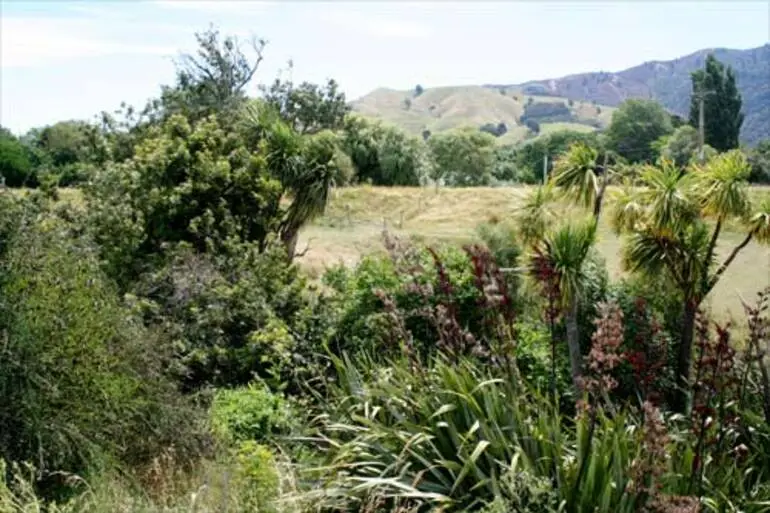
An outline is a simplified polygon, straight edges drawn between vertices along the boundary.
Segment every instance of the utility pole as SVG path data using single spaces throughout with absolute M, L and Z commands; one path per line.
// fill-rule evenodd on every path
M 704 160 L 705 130 L 705 124 L 704 101 L 704 92 L 700 90 L 698 94 L 699 100 L 699 160 L 702 164 Z

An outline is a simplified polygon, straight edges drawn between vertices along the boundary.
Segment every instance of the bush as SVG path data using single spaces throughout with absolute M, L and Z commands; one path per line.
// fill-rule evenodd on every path
M 631 481 L 629 469 L 642 450 L 631 419 L 621 413 L 611 419 L 600 414 L 593 421 L 582 416 L 574 429 L 565 425 L 557 412 L 531 390 L 521 387 L 509 376 L 462 361 L 459 365 L 436 361 L 430 368 L 416 369 L 398 362 L 385 372 L 375 372 L 360 360 L 358 366 L 338 361 L 338 385 L 333 400 L 339 407 L 320 431 L 333 442 L 327 445 L 327 466 L 335 471 L 326 479 L 333 495 L 344 499 L 329 506 L 352 509 L 369 495 L 381 500 L 383 506 L 395 498 L 410 498 L 420 504 L 448 511 L 471 511 L 498 498 L 504 504 L 525 504 L 542 499 L 549 505 L 570 504 L 568 511 L 633 512 L 637 495 L 628 485 Z M 527 477 L 507 486 L 499 481 L 503 476 L 523 472 Z M 539 512 L 544 510 L 514 510 Z
M 352 271 L 339 266 L 324 275 L 324 282 L 335 291 L 337 318 L 335 332 L 330 342 L 330 348 L 335 354 L 363 351 L 384 356 L 398 354 L 403 343 L 413 344 L 417 354 L 425 356 L 435 353 L 449 335 L 440 324 L 445 321 L 451 324 L 452 336 L 494 343 L 502 343 L 498 338 L 499 333 L 490 334 L 490 320 L 503 310 L 508 316 L 514 308 L 515 289 L 495 292 L 505 295 L 504 304 L 486 306 L 487 296 L 480 281 L 497 278 L 478 275 L 488 271 L 494 274 L 494 258 L 479 248 L 468 247 L 465 251 L 452 247 L 437 249 L 420 249 L 393 239 L 388 239 L 390 256 L 366 256 Z M 504 248 L 500 246 L 497 251 L 510 257 L 518 250 L 513 247 Z M 502 286 L 507 281 L 500 277 L 494 287 Z
M 235 389 L 221 389 L 215 393 L 211 408 L 212 427 L 219 438 L 230 443 L 238 443 L 248 441 L 264 441 L 274 435 L 289 433 L 294 419 L 293 413 L 283 396 L 272 393 L 264 384 L 251 384 L 246 387 Z
M 180 397 L 163 373 L 168 357 L 154 339 L 120 303 L 114 287 L 100 272 L 95 250 L 88 241 L 76 238 L 63 221 L 47 214 L 41 221 L 30 221 L 25 230 L 14 237 L 3 262 L 3 273 L 0 285 L 0 332 L 4 334 L 0 371 L 0 457 L 10 461 L 34 460 L 43 476 L 55 471 L 83 472 L 105 460 L 114 459 L 132 466 L 147 462 L 164 447 L 174 446 L 183 458 L 193 457 L 201 448 L 202 437 L 197 409 Z
M 207 255 L 181 250 L 171 256 L 169 264 L 143 277 L 134 289 L 138 309 L 142 312 L 146 324 L 162 332 L 165 339 L 173 343 L 176 359 L 171 371 L 181 382 L 186 390 L 195 390 L 206 385 L 227 386 L 243 385 L 258 377 L 277 389 L 289 385 L 302 369 L 295 357 L 295 347 L 303 329 L 298 325 L 303 312 L 310 307 L 304 289 L 307 283 L 295 266 L 287 266 L 284 254 L 279 250 L 260 254 L 254 247 L 244 245 L 240 254 L 230 257 Z

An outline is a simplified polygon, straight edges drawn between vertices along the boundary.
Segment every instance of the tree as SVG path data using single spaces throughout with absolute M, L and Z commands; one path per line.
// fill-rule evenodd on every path
M 670 115 L 656 102 L 648 100 L 631 99 L 624 102 L 613 113 L 611 123 L 606 132 L 609 148 L 632 163 L 645 162 L 654 162 L 657 157 L 653 144 L 660 138 L 673 132 Z
M 243 251 L 242 244 L 254 245 L 261 254 L 277 243 L 284 247 L 289 259 L 294 258 L 298 231 L 303 224 L 323 211 L 335 172 L 336 136 L 327 132 L 309 136 L 298 135 L 270 109 L 251 107 L 239 132 L 225 130 L 214 115 L 192 124 L 180 115 L 174 115 L 165 122 L 150 129 L 150 135 L 138 145 L 135 157 L 123 163 L 111 165 L 97 176 L 94 186 L 86 190 L 92 224 L 114 278 L 124 283 L 152 262 L 164 258 L 170 249 L 183 244 L 199 253 L 229 254 Z
M 662 157 L 672 161 L 679 167 L 685 167 L 698 155 L 699 149 L 698 131 L 690 125 L 683 125 L 675 130 L 671 135 L 662 137 L 659 141 L 657 149 Z
M 495 138 L 491 134 L 469 129 L 446 132 L 434 135 L 429 139 L 428 144 L 435 165 L 433 177 L 436 181 L 443 179 L 446 184 L 452 186 L 470 186 L 487 185 L 491 182 L 494 157 Z
M 236 112 L 246 101 L 246 88 L 250 83 L 263 59 L 263 52 L 266 42 L 252 36 L 248 42 L 250 51 L 244 51 L 241 40 L 233 36 L 228 36 L 222 39 L 218 30 L 211 27 L 206 31 L 195 35 L 198 45 L 196 54 L 183 54 L 176 63 L 177 67 L 176 85 L 172 86 L 163 86 L 160 99 L 150 103 L 144 111 L 152 118 L 168 119 L 174 113 L 180 113 L 194 122 L 216 112 L 223 122 L 229 113 Z
M 561 130 L 538 138 L 524 144 L 517 150 L 516 165 L 520 179 L 525 183 L 541 183 L 543 179 L 543 164 L 547 155 L 550 171 L 553 166 L 553 162 L 561 155 L 566 152 L 573 143 L 580 142 L 595 148 L 598 144 L 597 135 L 593 132 L 587 133 L 565 130 Z
M 27 148 L 7 129 L 0 127 L 0 176 L 8 187 L 18 187 L 26 185 L 34 185 L 36 180 L 35 176 L 32 172 L 32 165 Z
M 597 223 L 594 218 L 580 223 L 568 222 L 554 230 L 547 232 L 543 238 L 539 240 L 534 249 L 533 267 L 539 275 L 547 268 L 548 288 L 558 291 L 558 304 L 564 316 L 573 384 L 576 390 L 580 389 L 583 372 L 578 316 L 580 303 L 585 291 L 587 278 L 586 264 L 590 251 L 595 243 Z
M 699 127 L 700 113 L 700 103 L 703 102 L 704 131 L 705 143 L 722 152 L 739 147 L 739 134 L 745 116 L 741 113 L 742 99 L 737 87 L 735 74 L 732 68 L 723 64 L 711 54 L 706 57 L 705 68 L 691 73 L 692 89 L 689 117 L 690 124 L 694 127 Z
M 297 86 L 290 80 L 283 81 L 278 77 L 269 88 L 263 88 L 265 101 L 278 111 L 284 121 L 300 134 L 310 134 L 325 130 L 339 130 L 344 126 L 345 118 L 352 108 L 347 104 L 345 94 L 339 90 L 339 86 L 335 80 L 331 79 L 323 86 L 307 82 L 303 82 Z
M 615 156 L 605 151 L 600 158 L 599 150 L 579 142 L 571 145 L 568 151 L 555 160 L 552 182 L 555 186 L 563 189 L 567 198 L 581 207 L 591 209 L 597 223 L 600 217 L 607 188 L 614 178 L 614 172 L 611 166 L 616 163 Z
M 414 96 L 417 97 L 423 94 L 424 90 L 423 85 L 422 87 L 419 83 L 415 88 L 414 92 Z
M 501 136 L 508 132 L 507 125 L 503 122 L 497 124 L 491 123 L 486 123 L 480 127 L 480 131 L 488 133 L 496 137 Z
M 369 181 L 376 185 L 418 185 L 425 174 L 428 166 L 425 143 L 420 138 L 412 137 L 398 128 L 367 120 L 358 116 L 350 116 L 346 119 L 341 142 L 342 147 L 352 161 L 359 181 Z
M 676 372 L 679 388 L 674 397 L 674 405 L 680 412 L 685 410 L 689 390 L 695 320 L 698 309 L 739 253 L 753 240 L 762 243 L 770 243 L 770 202 L 765 201 L 754 211 L 748 194 L 747 179 L 750 169 L 744 154 L 737 150 L 716 155 L 703 165 L 691 165 L 688 172 L 665 160 L 658 166 L 647 166 L 639 177 L 641 188 L 629 188 L 618 195 L 611 222 L 616 232 L 626 234 L 627 238 L 624 248 L 624 264 L 629 271 L 654 276 L 665 275 L 681 294 L 683 315 L 677 358 Z M 745 238 L 729 252 L 721 264 L 717 265 L 716 250 L 722 228 L 730 220 L 744 223 Z
M 751 173 L 748 180 L 753 183 L 761 183 L 765 184 L 770 183 L 770 140 L 765 140 L 758 143 L 756 147 L 747 151 L 748 156 L 748 160 L 751 166 Z

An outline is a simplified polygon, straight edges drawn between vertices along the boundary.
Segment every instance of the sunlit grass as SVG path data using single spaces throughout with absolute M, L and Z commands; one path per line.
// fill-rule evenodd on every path
M 476 229 L 481 223 L 512 221 L 515 210 L 529 191 L 529 187 L 474 188 L 390 187 L 360 186 L 334 190 L 326 214 L 304 229 L 298 246 L 300 250 L 309 247 L 300 261 L 313 275 L 322 272 L 325 267 L 342 262 L 353 266 L 362 255 L 381 250 L 381 235 L 384 227 L 394 233 L 412 237 L 429 244 L 461 244 L 475 240 Z M 770 284 L 770 248 L 752 242 L 735 260 L 715 289 L 707 302 L 720 317 L 742 317 L 741 297 L 752 299 L 755 294 Z M 600 224 L 597 246 L 606 259 L 611 276 L 616 278 L 623 275 L 620 258 L 622 241 L 610 231 L 609 216 L 605 216 Z M 717 252 L 724 255 L 745 236 L 734 223 L 723 230 Z M 60 189 L 60 200 L 82 205 L 82 195 L 76 189 Z M 770 197 L 770 186 L 754 186 L 751 190 L 752 201 L 756 203 L 763 197 Z M 579 214 L 575 209 L 564 207 L 565 217 Z M 15 191 L 24 195 L 28 191 Z

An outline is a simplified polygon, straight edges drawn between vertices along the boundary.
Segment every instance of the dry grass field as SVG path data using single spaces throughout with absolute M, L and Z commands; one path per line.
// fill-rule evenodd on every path
M 460 243 L 474 241 L 479 224 L 490 221 L 504 222 L 513 218 L 517 207 L 528 192 L 529 188 L 455 188 L 451 189 L 354 187 L 336 190 L 325 215 L 304 229 L 298 249 L 309 248 L 300 262 L 315 275 L 321 273 L 325 267 L 341 262 L 352 266 L 363 254 L 382 250 L 381 236 L 384 225 L 392 233 L 414 238 L 427 244 Z M 741 317 L 742 311 L 740 297 L 751 299 L 752 295 L 770 284 L 770 247 L 752 243 L 739 255 L 709 298 L 712 307 L 719 317 L 730 316 Z M 620 256 L 622 241 L 612 233 L 605 218 L 601 225 L 598 246 L 605 258 L 612 276 L 619 277 L 623 273 Z M 743 236 L 736 225 L 722 232 L 718 249 L 722 255 L 731 249 Z M 770 188 L 753 188 L 752 196 L 770 195 Z M 565 209 L 565 215 L 581 215 L 570 209 Z
M 303 230 L 298 249 L 308 249 L 299 261 L 312 275 L 319 276 L 326 267 L 340 263 L 353 266 L 363 255 L 382 250 L 382 233 L 385 226 L 392 233 L 427 244 L 460 244 L 477 240 L 477 227 L 484 222 L 505 222 L 513 219 L 517 208 L 531 189 L 527 187 L 475 188 L 456 188 L 382 187 L 362 186 L 334 190 L 326 213 Z M 735 260 L 709 298 L 709 303 L 720 318 L 742 316 L 741 297 L 749 299 L 757 292 L 770 285 L 770 247 L 750 243 Z M 613 277 L 622 277 L 621 256 L 622 241 L 611 232 L 605 217 L 600 226 L 598 246 Z M 739 226 L 729 226 L 723 231 L 717 250 L 723 255 L 744 237 Z M 61 189 L 60 200 L 82 205 L 79 190 Z M 770 196 L 770 187 L 753 187 L 751 193 L 754 200 Z M 581 212 L 565 207 L 565 216 L 580 216 Z

